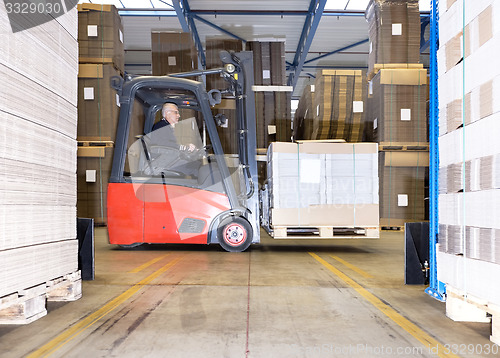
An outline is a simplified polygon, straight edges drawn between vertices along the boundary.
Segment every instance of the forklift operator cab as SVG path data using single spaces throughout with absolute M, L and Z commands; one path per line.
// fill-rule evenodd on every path
M 133 247 L 146 243 L 175 243 L 202 244 L 219 243 L 226 251 L 244 251 L 253 243 L 259 241 L 257 212 L 248 204 L 254 202 L 252 175 L 247 172 L 249 166 L 241 164 L 238 156 L 228 156 L 223 154 L 215 122 L 211 114 L 209 97 L 201 82 L 167 76 L 155 77 L 134 77 L 114 85 L 120 94 L 121 107 L 114 154 L 112 171 L 108 187 L 108 230 L 110 243 L 126 247 Z M 162 106 L 166 103 L 173 103 L 178 107 L 180 118 L 178 123 L 153 130 L 153 125 L 162 119 Z

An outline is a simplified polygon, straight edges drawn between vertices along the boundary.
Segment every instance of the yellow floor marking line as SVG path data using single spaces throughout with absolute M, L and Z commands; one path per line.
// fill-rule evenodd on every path
M 374 277 L 356 266 L 344 260 L 339 257 L 334 255 L 330 255 L 332 258 L 338 261 L 344 265 L 345 266 L 356 272 L 362 276 L 366 278 L 372 278 Z
M 157 262 L 171 254 L 166 254 L 155 258 L 141 265 L 130 271 L 128 272 L 131 273 L 137 273 L 147 268 Z
M 97 322 L 117 308 L 135 294 L 143 287 L 178 263 L 183 258 L 181 257 L 175 259 L 142 280 L 93 313 L 66 330 L 46 344 L 27 356 L 29 358 L 42 357 L 46 357 L 52 354 L 67 343 L 75 338 Z
M 309 252 L 309 254 L 348 285 L 354 289 L 369 302 L 383 313 L 420 342 L 427 348 L 438 348 L 437 357 L 442 357 L 440 358 L 449 357 L 458 358 L 458 356 L 453 354 L 446 354 L 447 349 L 440 343 L 412 322 L 402 316 L 393 309 L 348 276 L 314 253 Z

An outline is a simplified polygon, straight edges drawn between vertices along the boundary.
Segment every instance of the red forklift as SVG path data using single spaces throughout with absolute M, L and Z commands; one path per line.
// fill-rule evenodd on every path
M 120 110 L 111 175 L 109 181 L 107 197 L 107 207 L 109 242 L 128 248 L 144 244 L 184 243 L 189 244 L 218 244 L 227 251 L 236 252 L 244 251 L 253 243 L 259 243 L 260 236 L 257 167 L 256 158 L 255 101 L 252 90 L 253 78 L 253 58 L 251 52 L 230 53 L 223 51 L 220 57 L 223 64 L 221 68 L 160 76 L 134 76 L 116 77 L 112 79 L 112 86 L 120 96 Z M 237 121 L 238 155 L 224 155 L 216 125 L 224 125 L 227 119 L 222 116 L 213 117 L 211 107 L 221 102 L 223 96 L 235 100 L 237 117 L 231 120 Z M 166 103 L 175 104 L 182 116 L 178 123 L 155 130 L 155 123 L 162 119 L 162 106 Z M 208 94 L 203 83 L 187 78 L 219 73 L 226 81 L 228 88 L 210 90 Z M 166 139 L 167 134 L 173 134 L 175 139 Z

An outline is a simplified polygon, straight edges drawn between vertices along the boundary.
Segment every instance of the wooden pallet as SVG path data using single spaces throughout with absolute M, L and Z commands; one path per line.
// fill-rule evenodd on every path
M 78 299 L 82 296 L 81 283 L 81 274 L 79 270 L 70 274 L 58 278 L 8 295 L 0 298 L 0 324 L 16 325 L 23 324 L 28 324 L 46 315 L 47 314 L 46 305 L 46 301 L 73 301 Z
M 500 306 L 470 295 L 465 296 L 458 290 L 448 285 L 446 287 L 446 315 L 451 319 L 455 321 L 468 322 L 481 322 L 486 323 L 491 322 L 492 326 L 490 340 L 495 344 L 500 345 Z
M 430 147 L 429 143 L 423 142 L 379 142 L 379 151 L 415 151 L 428 152 Z
M 366 238 L 379 238 L 379 227 L 329 227 L 325 226 L 319 227 L 292 227 L 281 226 L 272 228 L 271 236 L 275 239 L 343 239 Z

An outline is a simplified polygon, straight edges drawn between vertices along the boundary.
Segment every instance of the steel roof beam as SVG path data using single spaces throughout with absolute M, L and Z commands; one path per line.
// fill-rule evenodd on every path
M 303 63 L 306 64 L 312 62 L 331 55 L 344 51 L 362 44 L 368 42 L 369 40 L 370 39 L 366 39 L 359 41 L 350 45 L 348 45 L 339 49 L 335 50 L 306 61 Z
M 172 3 L 174 7 L 178 19 L 182 29 L 185 32 L 189 32 L 189 27 L 187 22 L 183 11 L 180 4 L 180 0 L 173 0 Z
M 297 63 L 294 63 L 294 71 L 289 76 L 288 81 L 288 85 L 296 86 L 296 85 L 307 55 L 313 40 L 316 31 L 319 25 L 324 9 L 327 0 L 311 0 L 311 4 L 314 3 L 314 16 L 306 35 L 305 40 L 303 44 L 299 43 L 297 48 L 297 52 L 301 52 Z
M 308 13 L 305 20 L 297 47 L 293 62 L 292 61 L 292 66 L 295 67 L 298 65 L 299 59 L 300 54 L 307 37 L 308 30 L 310 29 L 311 21 L 314 15 L 315 5 L 316 7 L 316 2 L 315 0 L 311 0 L 309 7 Z
M 189 5 L 187 0 L 173 0 L 172 2 L 183 31 L 186 32 L 191 32 L 198 52 L 198 56 L 200 63 L 202 69 L 206 68 L 206 60 L 203 47 L 192 15 L 190 9 Z

